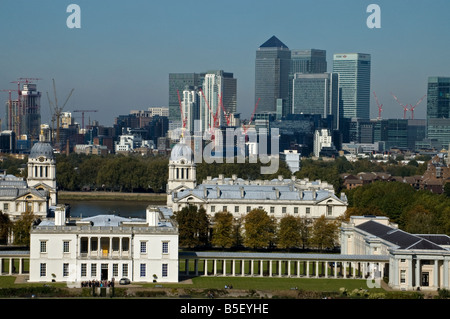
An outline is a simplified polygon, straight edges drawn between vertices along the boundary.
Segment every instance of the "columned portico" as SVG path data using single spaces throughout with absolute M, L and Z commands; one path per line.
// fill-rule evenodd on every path
M 186 252 L 181 252 L 179 260 L 185 263 L 179 265 L 180 275 L 190 275 L 189 267 L 194 266 L 193 274 L 207 276 L 229 276 L 233 277 L 242 276 L 247 276 L 260 277 L 265 276 L 270 277 L 341 278 L 354 279 L 381 278 L 385 275 L 385 268 L 389 263 L 389 256 L 380 255 L 376 256 L 364 256 L 364 260 L 361 256 L 349 255 L 310 254 L 243 253 Z M 232 271 L 227 271 L 227 265 L 230 265 Z M 208 266 L 210 266 L 212 261 L 212 271 L 209 271 Z M 329 259 L 335 259 L 331 263 Z M 204 269 L 200 269 L 202 265 Z

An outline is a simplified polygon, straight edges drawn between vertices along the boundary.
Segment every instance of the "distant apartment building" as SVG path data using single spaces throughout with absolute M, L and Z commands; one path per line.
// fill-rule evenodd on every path
M 20 89 L 20 95 L 18 99 L 14 100 L 8 100 L 6 103 L 6 112 L 5 116 L 6 122 L 6 129 L 13 131 L 17 136 L 26 135 L 31 139 L 35 139 L 39 138 L 41 121 L 40 104 L 41 92 L 38 91 L 36 84 L 28 83 L 24 83 Z

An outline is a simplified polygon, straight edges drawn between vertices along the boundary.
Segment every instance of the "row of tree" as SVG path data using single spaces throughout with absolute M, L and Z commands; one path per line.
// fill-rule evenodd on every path
M 192 205 L 183 208 L 179 211 L 175 212 L 173 217 L 179 225 L 179 245 L 184 248 L 200 248 L 215 247 L 224 249 L 228 248 L 269 249 L 277 248 L 282 249 L 300 249 L 312 248 L 322 250 L 333 249 L 337 246 L 340 221 L 334 221 L 326 220 L 324 216 L 314 220 L 288 215 L 278 221 L 271 217 L 262 209 L 254 209 L 241 218 L 235 219 L 231 213 L 225 211 L 217 213 L 210 219 L 204 209 Z
M 347 214 L 352 215 L 380 215 L 387 216 L 393 222 L 398 224 L 399 228 L 411 233 L 419 234 L 420 233 L 426 234 L 437 233 L 450 235 L 450 197 L 445 194 L 435 194 L 427 190 L 416 190 L 408 184 L 397 182 L 388 182 L 379 181 L 346 191 L 349 202 Z

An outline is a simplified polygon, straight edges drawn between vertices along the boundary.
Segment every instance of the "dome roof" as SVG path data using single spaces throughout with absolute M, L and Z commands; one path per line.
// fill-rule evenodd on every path
M 42 156 L 47 157 L 45 158 L 53 159 L 54 157 L 53 148 L 50 143 L 46 142 L 39 142 L 35 144 L 34 145 L 30 152 L 29 158 L 38 158 Z
M 188 161 L 192 161 L 193 157 L 193 153 L 191 148 L 189 146 L 182 142 L 176 144 L 173 148 L 171 152 L 170 160 L 173 161 L 177 161 L 181 159 L 185 159 Z

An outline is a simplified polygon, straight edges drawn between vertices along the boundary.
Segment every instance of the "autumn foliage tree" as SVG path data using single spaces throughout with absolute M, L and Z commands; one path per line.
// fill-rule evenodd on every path
M 252 210 L 245 216 L 244 221 L 244 227 L 245 231 L 244 236 L 244 246 L 255 249 L 266 248 L 270 247 L 274 242 L 275 238 L 276 226 L 276 221 L 268 215 L 266 211 L 262 209 L 257 208 Z
M 224 212 L 219 212 L 214 215 L 214 222 L 212 228 L 213 232 L 212 233 L 212 237 L 211 241 L 212 245 L 224 248 L 230 248 L 233 244 L 234 240 L 233 239 L 233 217 L 231 213 L 226 211 Z

